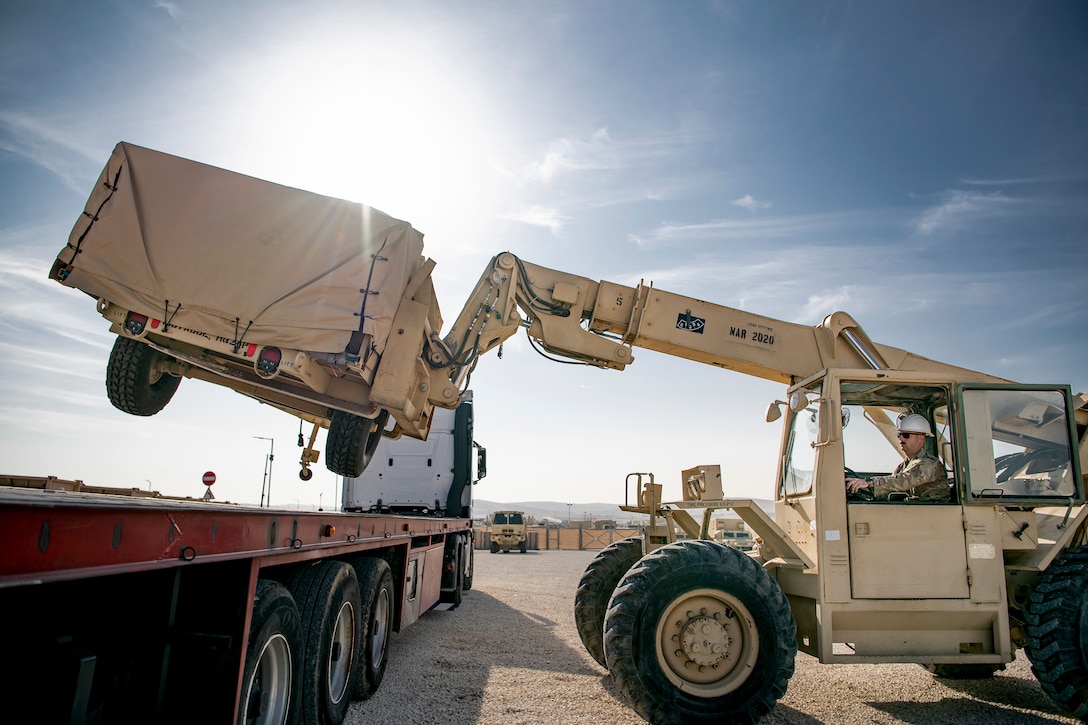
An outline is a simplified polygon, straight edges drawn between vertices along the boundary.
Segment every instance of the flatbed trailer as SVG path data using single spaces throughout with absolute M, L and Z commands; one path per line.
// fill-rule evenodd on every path
M 471 518 L 270 509 L 199 500 L 84 492 L 80 484 L 49 478 L 1 478 L 0 494 L 0 607 L 9 625 L 2 673 L 7 711 L 31 713 L 40 722 L 339 722 L 352 698 L 371 695 L 385 672 L 388 632 L 402 630 L 443 600 L 460 601 L 472 539 Z

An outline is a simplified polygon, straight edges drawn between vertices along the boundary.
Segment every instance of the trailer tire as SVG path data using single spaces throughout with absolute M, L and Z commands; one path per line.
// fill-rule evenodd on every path
M 364 625 L 360 674 L 356 681 L 356 697 L 364 699 L 371 697 L 378 689 L 384 677 L 389 657 L 389 640 L 392 630 L 395 601 L 395 593 L 390 566 L 384 559 L 364 556 L 355 563 L 362 600 L 362 618 Z
M 1027 640 L 1025 649 L 1034 673 L 1042 688 L 1053 701 L 1081 720 L 1088 721 L 1088 545 L 1065 551 L 1047 569 L 1031 592 L 1025 610 L 1027 625 Z
M 340 725 L 351 702 L 359 665 L 361 641 L 360 594 L 355 572 L 349 564 L 335 560 L 323 560 L 301 566 L 291 578 L 290 588 L 300 609 L 304 646 L 301 662 L 302 689 L 299 700 L 299 721 L 308 725 Z
M 145 417 L 154 415 L 162 410 L 171 399 L 178 388 L 181 379 L 160 370 L 157 363 L 172 359 L 143 342 L 119 335 L 115 340 L 107 365 L 106 384 L 108 398 L 114 407 L 128 414 Z
M 326 465 L 329 470 L 339 475 L 353 478 L 360 476 L 370 462 L 380 440 L 389 415 L 388 411 L 382 410 L 376 418 L 370 419 L 348 413 L 338 410 L 334 410 L 331 417 L 327 439 L 327 450 Z
M 301 691 L 299 657 L 302 647 L 301 622 L 296 604 L 289 591 L 280 583 L 269 580 L 259 580 L 256 588 L 242 681 L 242 688 L 236 724 L 260 723 L 266 725 L 287 723 L 293 717 L 297 696 Z
M 754 559 L 737 550 L 708 541 L 696 540 L 667 545 L 642 558 L 625 574 L 612 597 L 605 621 L 604 643 L 608 668 L 615 683 L 630 706 L 647 721 L 663 725 L 703 723 L 753 723 L 769 712 L 784 693 L 793 674 L 796 651 L 796 626 L 786 597 L 776 582 Z
M 621 540 L 602 549 L 590 563 L 582 576 L 576 591 L 574 614 L 576 626 L 583 644 L 590 655 L 602 666 L 606 666 L 603 637 L 604 623 L 609 601 L 621 578 L 642 556 L 642 539 L 636 537 Z

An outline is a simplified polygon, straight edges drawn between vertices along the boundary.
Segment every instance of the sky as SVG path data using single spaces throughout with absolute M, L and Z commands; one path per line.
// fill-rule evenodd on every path
M 444 318 L 451 323 L 492 256 L 507 249 L 534 263 L 597 280 L 658 288 L 809 326 L 836 310 L 849 312 L 875 341 L 1019 382 L 1066 384 L 1088 392 L 1088 244 L 1088 5 L 1078 0 L 1031 3 L 990 0 L 900 2 L 563 0 L 350 2 L 258 0 L 6 0 L 0 17 L 0 474 L 82 479 L 88 485 L 151 488 L 173 496 L 203 496 L 202 473 L 216 472 L 216 499 L 299 508 L 339 504 L 338 481 L 320 462 L 311 481 L 298 480 L 298 419 L 221 387 L 186 379 L 167 408 L 152 418 L 131 417 L 110 407 L 103 383 L 113 337 L 91 298 L 46 278 L 114 146 L 121 140 L 271 181 L 375 207 L 423 231 Z M 488 473 L 475 495 L 496 502 L 624 502 L 627 473 L 652 472 L 668 498 L 680 498 L 680 470 L 719 463 L 727 497 L 772 498 L 780 425 L 763 422 L 767 404 L 783 395 L 782 385 L 643 350 L 625 372 L 553 364 L 538 357 L 519 335 L 481 361 L 473 376 L 477 441 L 488 450 Z

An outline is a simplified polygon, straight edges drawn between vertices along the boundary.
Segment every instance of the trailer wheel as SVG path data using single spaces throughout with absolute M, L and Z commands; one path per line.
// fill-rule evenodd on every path
M 786 596 L 767 572 L 743 552 L 711 542 L 694 540 L 667 545 L 642 558 L 625 574 L 613 595 L 605 620 L 604 644 L 608 670 L 629 705 L 647 721 L 666 725 L 700 723 L 753 723 L 769 712 L 785 691 L 794 670 L 796 627 Z
M 1078 718 L 1088 721 L 1088 545 L 1066 551 L 1048 568 L 1032 591 L 1025 609 L 1025 617 L 1028 625 L 1026 650 L 1033 672 L 1050 698 Z
M 609 601 L 621 578 L 642 556 L 642 542 L 640 538 L 627 538 L 612 544 L 600 551 L 587 567 L 580 581 L 576 592 L 574 613 L 576 625 L 581 639 L 588 653 L 602 666 L 606 666 L 603 638 L 604 621 Z
M 330 422 L 327 438 L 327 448 L 326 465 L 329 470 L 339 475 L 350 477 L 359 477 L 369 463 L 380 440 L 389 415 L 384 409 L 375 419 L 369 419 L 334 409 Z
M 376 692 L 382 681 L 388 664 L 389 652 L 389 637 L 392 631 L 394 608 L 395 604 L 393 580 L 389 565 L 384 559 L 365 557 L 355 563 L 361 591 L 365 626 L 360 671 L 360 675 L 357 679 L 356 696 L 362 698 L 368 698 Z
M 346 563 L 334 560 L 322 560 L 299 568 L 291 579 L 290 587 L 300 608 L 304 646 L 301 664 L 300 722 L 310 724 L 328 723 L 337 724 L 342 722 L 352 699 L 352 686 L 357 675 L 361 641 L 361 629 L 359 588 L 354 569 Z
M 292 696 L 301 691 L 297 655 L 302 650 L 301 623 L 294 599 L 283 585 L 271 580 L 261 580 L 257 583 L 243 674 L 243 685 L 237 718 L 238 725 L 258 724 L 267 725 L 286 723 L 292 713 Z
M 112 405 L 123 412 L 138 416 L 151 416 L 161 411 L 172 398 L 180 383 L 180 378 L 162 371 L 159 363 L 170 360 L 168 356 L 140 341 L 130 338 L 118 336 L 115 340 L 107 365 L 106 378 L 107 395 Z

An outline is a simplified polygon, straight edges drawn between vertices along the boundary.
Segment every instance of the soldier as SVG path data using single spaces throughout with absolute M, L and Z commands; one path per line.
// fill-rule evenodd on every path
M 925 449 L 925 438 L 933 436 L 929 422 L 919 414 L 901 415 L 898 422 L 898 435 L 900 446 L 908 458 L 897 466 L 893 474 L 884 476 L 875 476 L 868 480 L 853 478 L 846 479 L 847 492 L 852 493 L 868 488 L 872 490 L 876 500 L 887 500 L 892 492 L 906 492 L 909 500 L 948 502 L 951 497 L 946 472 L 940 460 Z

